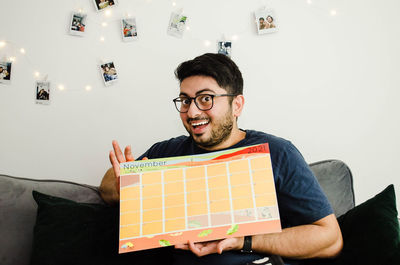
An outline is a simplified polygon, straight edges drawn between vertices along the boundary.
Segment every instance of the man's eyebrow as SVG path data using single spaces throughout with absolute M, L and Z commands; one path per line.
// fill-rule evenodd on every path
M 206 88 L 201 90 L 200 90 L 196 92 L 196 95 L 203 94 L 201 93 L 207 92 L 211 92 L 215 94 L 215 91 L 211 90 L 213 89 Z M 184 93 L 185 92 L 180 92 L 179 96 L 187 96 L 188 98 L 188 94 Z
M 215 93 L 212 89 L 206 88 L 201 90 L 200 89 L 197 93 L 196 91 L 196 95 L 201 94 L 204 92 L 210 92 Z

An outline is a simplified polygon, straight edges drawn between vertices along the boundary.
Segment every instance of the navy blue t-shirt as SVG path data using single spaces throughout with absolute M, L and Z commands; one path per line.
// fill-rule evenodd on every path
M 290 141 L 265 133 L 252 130 L 245 130 L 246 134 L 245 138 L 228 149 L 264 143 L 269 143 L 271 159 L 277 195 L 282 228 L 284 228 L 312 223 L 333 213 L 333 211 L 327 198 L 323 192 L 318 182 L 303 157 L 294 145 Z M 210 152 L 197 146 L 191 137 L 185 136 L 181 136 L 154 144 L 151 148 L 144 153 L 139 159 L 146 157 L 150 159 L 189 155 L 200 154 Z M 226 263 L 219 259 L 220 264 L 233 264 L 229 262 Z

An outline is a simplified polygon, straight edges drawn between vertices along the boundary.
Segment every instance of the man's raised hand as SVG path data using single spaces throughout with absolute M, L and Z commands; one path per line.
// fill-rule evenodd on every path
M 115 140 L 112 141 L 113 151 L 110 151 L 109 156 L 110 161 L 112 165 L 114 174 L 115 176 L 115 181 L 116 189 L 119 195 L 120 177 L 120 163 L 134 161 L 134 158 L 132 154 L 131 148 L 132 147 L 128 145 L 124 150 L 124 154 L 123 154 L 117 141 Z

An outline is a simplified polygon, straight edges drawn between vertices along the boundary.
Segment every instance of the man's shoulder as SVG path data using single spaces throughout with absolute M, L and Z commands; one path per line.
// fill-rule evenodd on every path
M 168 157 L 184 155 L 188 152 L 192 145 L 192 142 L 190 137 L 184 135 L 180 135 L 182 136 L 175 137 L 155 143 L 139 158 L 147 157 L 150 159 L 165 157 Z
M 184 135 L 179 135 L 181 136 L 174 137 L 155 143 L 155 145 L 159 145 L 160 146 L 165 145 L 176 144 L 180 144 L 185 142 L 189 140 L 189 137 Z
M 291 142 L 289 140 L 267 133 L 259 131 L 253 130 L 245 130 L 246 134 L 246 144 L 249 145 L 265 143 L 269 144 L 270 148 L 275 149 L 284 149 L 293 146 Z

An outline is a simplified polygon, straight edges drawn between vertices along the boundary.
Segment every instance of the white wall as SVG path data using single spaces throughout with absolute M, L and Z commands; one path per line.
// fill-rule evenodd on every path
M 224 34 L 228 38 L 237 35 L 238 39 L 233 44 L 233 57 L 244 74 L 246 104 L 244 113 L 239 120 L 240 127 L 265 131 L 291 140 L 302 152 L 308 162 L 333 158 L 345 161 L 351 168 L 354 175 L 356 198 L 358 204 L 373 196 L 389 184 L 394 183 L 400 195 L 399 161 L 400 136 L 399 115 L 400 23 L 397 16 L 400 5 L 399 0 L 373 1 L 313 0 L 309 5 L 306 0 L 266 1 L 236 1 L 228 0 L 176 1 L 176 7 L 172 7 L 172 1 L 140 0 L 133 1 L 121 0 L 109 18 L 103 13 L 96 13 L 91 0 L 79 1 L 10 1 L 0 0 L 0 40 L 7 40 L 7 45 L 0 49 L 0 56 L 15 56 L 12 85 L 0 85 L 0 173 L 39 179 L 56 178 L 97 185 L 109 166 L 108 157 L 112 139 L 118 139 L 122 145 L 132 144 L 137 157 L 154 142 L 185 133 L 171 99 L 177 95 L 178 85 L 172 73 L 179 63 L 203 53 L 217 51 L 214 42 Z M 264 4 L 275 7 L 280 32 L 257 36 L 252 12 Z M 51 106 L 34 105 L 34 71 L 48 75 L 53 85 Z M 190 29 L 181 40 L 165 34 L 171 11 L 181 7 L 189 17 Z M 135 15 L 138 23 L 140 40 L 132 43 L 122 43 L 119 31 L 119 18 L 127 12 Z M 82 38 L 66 34 L 71 12 L 80 8 L 86 10 L 89 17 L 86 37 Z M 101 59 L 114 59 L 120 78 L 119 84 L 109 87 L 103 85 L 97 65 Z M 60 83 L 66 87 L 64 91 L 55 89 Z M 332 8 L 338 12 L 336 16 L 329 15 Z M 25 56 L 18 52 L 22 46 L 26 51 Z M 208 47 L 203 44 L 206 39 L 213 44 Z M 86 85 L 92 85 L 92 91 L 85 91 Z M 107 27 L 100 26 L 103 21 L 109 22 Z M 104 43 L 98 41 L 102 35 L 105 39 Z

